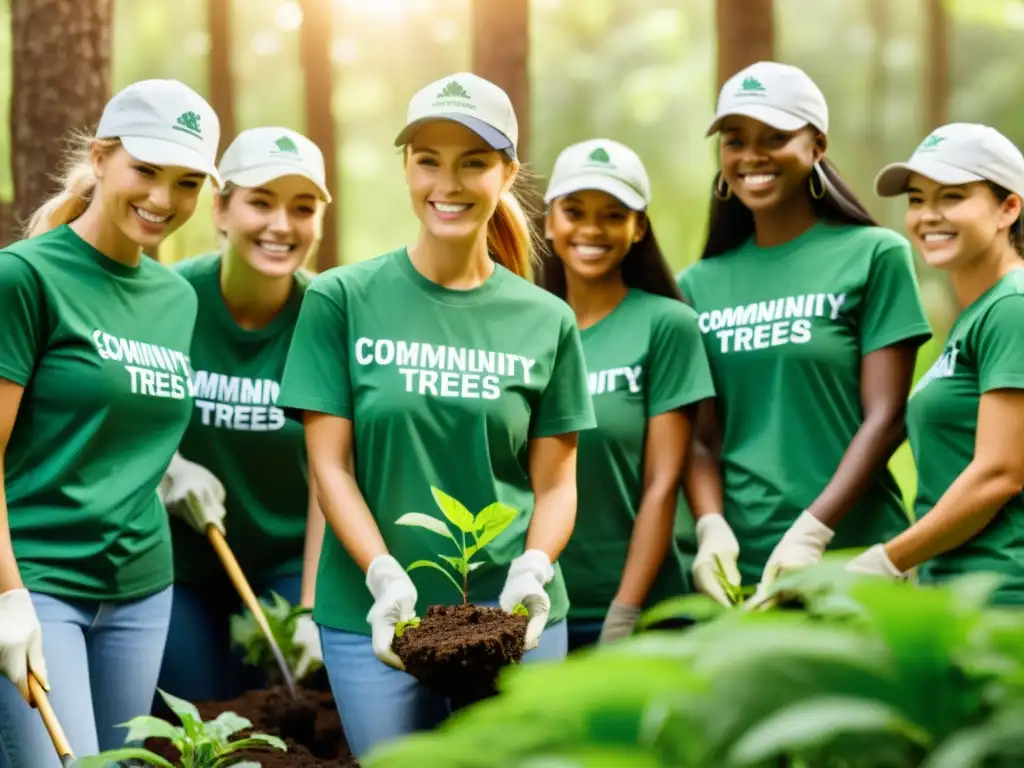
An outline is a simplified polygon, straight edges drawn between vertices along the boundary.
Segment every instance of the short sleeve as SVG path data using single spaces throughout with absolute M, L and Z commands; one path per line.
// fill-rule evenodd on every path
M 0 252 L 0 305 L 3 309 L 3 331 L 0 335 L 0 377 L 22 386 L 28 385 L 37 361 L 44 351 L 46 346 L 48 322 L 46 304 L 42 286 L 37 274 L 31 266 L 20 258 L 12 254 Z
M 567 315 L 563 315 L 559 333 L 558 343 L 551 375 L 541 395 L 531 430 L 531 437 L 544 437 L 591 429 L 597 425 L 588 385 L 587 374 L 581 339 L 575 321 Z
M 997 389 L 1024 389 L 1024 295 L 1018 294 L 1004 297 L 995 302 L 975 327 L 972 346 L 979 377 L 979 391 L 983 393 Z
M 689 268 L 685 268 L 676 275 L 676 283 L 685 301 L 688 305 L 693 306 L 693 299 L 690 293 L 691 287 L 689 284 Z
M 317 287 L 310 287 L 305 294 L 286 360 L 278 403 L 289 411 L 313 411 L 353 419 L 352 395 L 349 372 L 348 332 L 345 313 L 341 301 Z
M 860 325 L 860 344 L 863 355 L 913 338 L 920 344 L 928 340 L 932 333 L 923 305 L 914 271 L 912 255 L 908 244 L 902 237 L 899 241 L 882 244 L 874 254 L 869 273 Z
M 715 392 L 706 350 L 699 330 L 694 312 L 681 302 L 666 306 L 667 310 L 654 319 L 647 361 L 647 414 L 648 418 L 715 396 Z

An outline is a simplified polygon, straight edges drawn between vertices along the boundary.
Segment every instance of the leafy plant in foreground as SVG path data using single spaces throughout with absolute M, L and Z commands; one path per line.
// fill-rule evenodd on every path
M 397 524 L 423 528 L 450 540 L 456 549 L 456 556 L 438 555 L 461 580 L 461 584 L 447 569 L 438 563 L 428 560 L 417 560 L 408 566 L 408 571 L 424 567 L 432 568 L 441 572 L 454 586 L 461 596 L 463 604 L 468 604 L 469 574 L 483 563 L 472 561 L 472 557 L 498 536 L 517 516 L 518 510 L 501 502 L 494 502 L 485 507 L 474 516 L 462 503 L 435 487 L 430 488 L 435 502 L 447 520 L 459 533 L 458 539 L 443 520 L 425 514 L 413 512 L 405 514 L 397 520 Z M 472 536 L 472 541 L 467 543 L 467 535 Z
M 168 739 L 180 754 L 178 767 L 144 747 L 124 747 L 92 756 L 78 758 L 75 763 L 76 768 L 105 768 L 120 761 L 139 760 L 159 768 L 225 768 L 230 765 L 239 768 L 258 768 L 260 764 L 241 760 L 237 753 L 244 750 L 261 749 L 288 749 L 281 739 L 271 735 L 254 733 L 235 741 L 228 741 L 235 734 L 252 726 L 250 721 L 231 712 L 224 712 L 212 721 L 204 722 L 194 705 L 160 690 L 160 694 L 181 722 L 182 726 L 175 726 L 162 719 L 146 715 L 136 717 L 121 725 L 129 728 L 125 742 L 141 742 L 150 738 Z
M 272 633 L 288 666 L 295 673 L 304 649 L 294 641 L 296 623 L 301 616 L 311 613 L 311 609 L 303 606 L 292 606 L 289 601 L 277 593 L 272 591 L 272 603 L 260 597 L 260 603 Z M 244 649 L 244 663 L 260 668 L 272 684 L 282 682 L 280 670 L 270 645 L 255 619 L 249 611 L 231 617 L 231 643 Z M 314 660 L 310 665 L 307 674 L 315 671 L 322 665 Z

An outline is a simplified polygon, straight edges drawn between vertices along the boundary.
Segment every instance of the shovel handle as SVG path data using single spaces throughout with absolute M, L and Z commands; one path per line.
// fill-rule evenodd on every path
M 290 670 L 274 637 L 260 604 L 223 535 L 212 523 L 206 527 L 206 534 L 236 590 L 252 614 L 261 630 L 266 637 L 283 676 L 285 684 L 292 699 L 296 699 L 296 691 Z
M 32 701 L 38 710 L 54 746 L 64 765 L 71 765 L 75 759 L 67 739 L 42 686 L 31 670 L 28 675 L 28 685 Z

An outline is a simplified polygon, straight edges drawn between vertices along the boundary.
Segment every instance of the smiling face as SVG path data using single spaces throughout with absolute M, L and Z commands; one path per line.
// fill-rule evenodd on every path
M 553 249 L 562 262 L 567 272 L 586 280 L 596 281 L 619 276 L 621 265 L 631 247 L 643 238 L 646 228 L 645 218 L 605 192 L 594 190 L 581 190 L 555 200 L 545 220 L 545 235 L 552 243 Z
M 907 181 L 908 207 L 905 219 L 906 232 L 925 261 L 933 267 L 949 270 L 971 267 L 987 255 L 997 251 L 1001 238 L 1008 238 L 1008 230 L 1021 215 L 1021 199 L 1013 194 L 1000 202 L 986 181 L 952 186 L 944 185 L 914 172 Z
M 205 174 L 181 167 L 153 165 L 136 160 L 121 145 L 111 151 L 104 151 L 98 145 L 92 149 L 93 168 L 97 179 L 97 190 L 106 214 L 127 239 L 145 249 L 156 247 L 168 236 L 184 224 L 194 212 Z
M 790 132 L 780 130 L 749 117 L 734 115 L 723 119 L 720 135 L 720 164 L 722 176 L 738 199 L 748 208 L 755 211 L 775 208 L 797 194 L 808 195 L 808 180 L 814 165 L 825 153 L 826 138 L 809 126 Z
M 215 225 L 227 238 L 230 251 L 253 270 L 267 277 L 279 277 L 292 274 L 302 266 L 311 250 L 321 237 L 323 204 L 312 181 L 301 176 L 284 176 L 256 188 L 234 187 L 226 198 L 218 196 L 214 210 Z
M 414 211 L 430 235 L 441 240 L 470 240 L 477 237 L 485 229 L 497 206 L 501 194 L 511 188 L 519 164 L 492 148 L 476 134 L 460 124 L 450 121 L 438 121 L 427 124 L 416 133 L 406 151 L 406 178 Z

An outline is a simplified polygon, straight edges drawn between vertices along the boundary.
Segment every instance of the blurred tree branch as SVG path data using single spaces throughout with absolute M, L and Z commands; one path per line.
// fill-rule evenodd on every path
M 717 80 L 716 97 L 722 86 L 732 75 L 755 62 L 774 59 L 774 0 L 716 0 L 715 15 L 717 42 Z
M 234 79 L 231 63 L 232 57 L 231 23 L 232 13 L 232 0 L 207 0 L 207 20 L 210 39 L 208 80 L 211 105 L 219 117 L 221 130 L 218 160 L 220 156 L 237 134 L 235 114 Z

